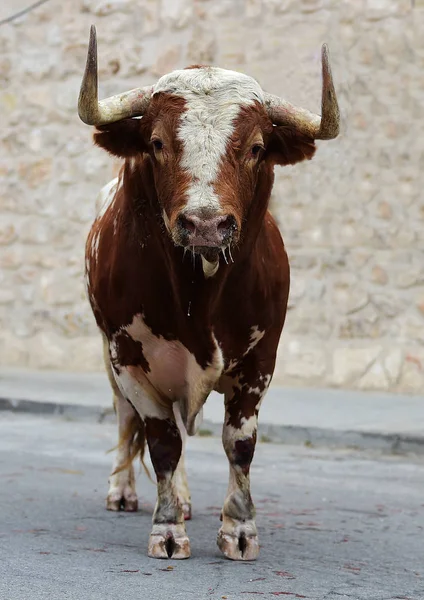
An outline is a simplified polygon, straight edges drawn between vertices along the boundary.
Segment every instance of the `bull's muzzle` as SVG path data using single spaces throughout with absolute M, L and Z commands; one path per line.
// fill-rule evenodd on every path
M 231 215 L 213 215 L 202 213 L 191 212 L 182 214 L 178 217 L 176 225 L 178 230 L 177 235 L 181 245 L 192 248 L 195 251 L 201 252 L 201 248 L 224 248 L 230 245 L 237 230 L 237 226 L 235 217 Z

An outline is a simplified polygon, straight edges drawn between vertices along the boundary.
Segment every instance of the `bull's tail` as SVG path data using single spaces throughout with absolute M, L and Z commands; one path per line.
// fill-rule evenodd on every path
M 148 468 L 145 463 L 144 458 L 146 444 L 145 427 L 144 423 L 138 413 L 134 412 L 134 415 L 130 418 L 124 431 L 120 438 L 118 445 L 112 450 L 125 447 L 127 455 L 126 460 L 115 469 L 113 475 L 125 469 L 129 469 L 135 459 L 139 458 L 146 474 L 151 481 L 153 481 Z

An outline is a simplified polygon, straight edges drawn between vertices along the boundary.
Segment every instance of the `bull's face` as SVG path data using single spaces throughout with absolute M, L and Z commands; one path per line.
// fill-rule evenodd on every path
M 263 92 L 255 80 L 242 74 L 215 68 L 194 68 L 172 73 L 159 80 L 141 127 L 153 166 L 157 194 L 166 226 L 175 244 L 188 248 L 207 257 L 212 257 L 239 241 L 249 206 L 253 198 L 259 170 L 273 129 L 272 123 L 263 106 Z
M 97 77 L 95 33 L 92 29 L 87 67 L 81 91 L 79 109 L 82 120 L 98 125 L 95 141 L 109 151 L 125 158 L 149 154 L 154 177 L 157 199 L 166 228 L 174 243 L 202 255 L 209 260 L 240 242 L 262 173 L 275 164 L 291 164 L 312 156 L 315 150 L 314 139 L 335 137 L 338 132 L 338 111 L 325 48 L 323 54 L 323 119 L 264 92 L 255 80 L 243 74 L 213 67 L 197 67 L 176 71 L 164 76 L 151 88 L 137 89 L 101 102 L 97 102 Z M 143 115 L 142 119 L 125 118 Z

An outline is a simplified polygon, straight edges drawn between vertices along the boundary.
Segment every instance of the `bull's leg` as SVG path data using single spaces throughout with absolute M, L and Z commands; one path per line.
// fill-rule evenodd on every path
M 185 449 L 187 437 L 187 432 L 183 423 L 178 403 L 174 403 L 173 408 L 174 414 L 180 433 L 182 440 L 182 447 L 181 456 L 175 474 L 175 483 L 178 499 L 183 511 L 185 521 L 191 519 L 191 499 L 185 467 Z
M 157 501 L 153 517 L 153 526 L 149 541 L 148 551 L 149 557 L 182 559 L 190 557 L 190 544 L 185 529 L 183 509 L 178 497 L 175 474 L 181 457 L 182 447 L 182 441 L 179 429 L 172 414 L 167 419 L 151 418 L 147 417 L 145 421 L 147 442 L 149 446 L 151 460 L 157 477 Z
M 134 439 L 129 433 L 136 421 L 142 427 L 142 423 L 132 405 L 124 398 L 117 385 L 111 369 L 108 340 L 103 335 L 103 353 L 105 366 L 109 381 L 113 391 L 113 400 L 118 422 L 118 445 L 114 462 L 111 474 L 109 478 L 109 489 L 106 501 L 107 510 L 118 511 L 122 509 L 129 512 L 137 511 L 138 505 L 138 501 L 135 486 L 134 470 L 130 458 L 131 454 L 131 445 Z
M 250 492 L 250 477 L 249 472 L 255 449 L 257 428 L 257 417 L 261 399 L 269 379 L 260 375 L 259 384 L 256 388 L 249 384 L 240 384 L 240 378 L 234 387 L 230 386 L 231 391 L 225 396 L 225 404 L 226 410 L 223 431 L 223 445 L 228 458 L 230 471 L 228 492 L 222 511 L 222 526 L 218 535 L 218 545 L 224 555 L 233 560 L 254 560 L 258 557 L 259 548 L 255 518 L 255 511 Z
M 180 460 L 177 467 L 175 474 L 175 483 L 177 494 L 178 500 L 181 506 L 185 520 L 190 520 L 192 514 L 191 503 L 191 499 L 185 467 L 184 456 L 184 449 L 183 447 Z
M 109 489 L 107 497 L 106 504 L 108 510 L 117 511 L 122 509 L 129 512 L 137 511 L 138 506 L 138 502 L 135 485 L 134 470 L 131 459 L 131 446 L 132 440 L 128 433 L 134 420 L 137 420 L 142 425 L 137 414 L 132 406 L 118 391 L 114 396 L 114 403 L 118 421 L 118 433 L 119 437 L 117 450 L 111 474 L 109 478 Z

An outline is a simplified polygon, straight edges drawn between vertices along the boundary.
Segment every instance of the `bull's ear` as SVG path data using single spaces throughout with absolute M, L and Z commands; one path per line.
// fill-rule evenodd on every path
M 104 149 L 113 155 L 123 158 L 136 156 L 147 151 L 147 145 L 140 119 L 133 119 L 129 118 L 113 123 L 97 127 L 93 137 L 95 144 Z
M 272 134 L 267 146 L 265 158 L 269 160 L 274 164 L 283 166 L 285 165 L 294 164 L 303 160 L 312 158 L 316 149 L 314 139 L 301 133 L 296 128 L 285 125 L 283 126 L 274 126 Z

